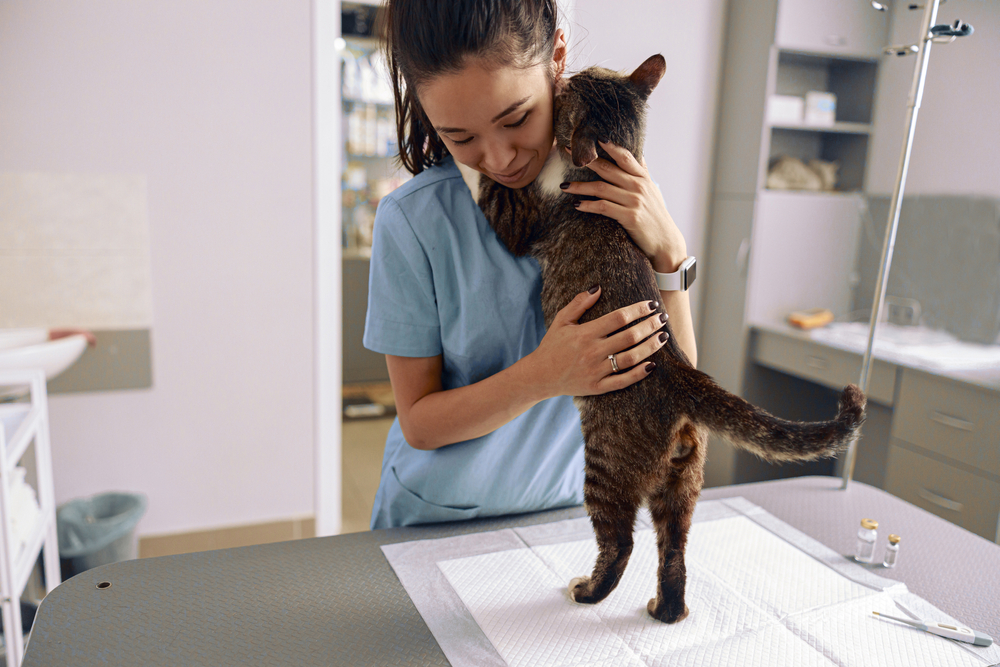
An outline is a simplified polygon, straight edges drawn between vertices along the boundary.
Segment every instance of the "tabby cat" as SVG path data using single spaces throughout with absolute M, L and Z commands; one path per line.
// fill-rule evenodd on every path
M 864 417 L 866 398 L 854 384 L 844 388 L 836 420 L 803 424 L 779 419 L 720 388 L 708 375 L 693 368 L 673 336 L 653 356 L 656 366 L 648 377 L 618 392 L 576 398 L 585 442 L 585 502 L 600 549 L 592 575 L 570 581 L 570 596 L 578 603 L 597 603 L 617 586 L 632 551 L 634 522 L 641 503 L 647 503 L 656 529 L 659 559 L 657 592 L 646 608 L 652 617 L 671 624 L 686 618 L 684 553 L 693 511 L 702 486 L 707 434 L 713 432 L 768 461 L 803 461 L 836 455 L 856 437 Z M 665 59 L 656 54 L 628 76 L 594 66 L 570 78 L 555 98 L 556 140 L 560 148 L 534 183 L 517 191 L 480 177 L 478 203 L 498 236 L 515 255 L 532 255 L 540 265 L 543 279 L 542 304 L 546 325 L 576 294 L 600 284 L 603 296 L 580 321 L 593 320 L 628 304 L 661 299 L 650 262 L 616 220 L 574 209 L 576 198 L 561 191 L 556 184 L 566 181 L 591 181 L 598 177 L 584 166 L 599 156 L 611 159 L 595 142 L 599 139 L 623 146 L 640 159 L 644 133 L 646 100 L 665 72 Z

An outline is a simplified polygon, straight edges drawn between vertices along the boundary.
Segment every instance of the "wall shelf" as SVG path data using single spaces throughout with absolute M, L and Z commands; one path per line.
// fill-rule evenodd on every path
M 803 132 L 835 133 L 848 134 L 860 134 L 867 135 L 871 133 L 871 125 L 865 123 L 838 122 L 830 126 L 799 124 L 770 124 L 769 128 L 774 129 Z

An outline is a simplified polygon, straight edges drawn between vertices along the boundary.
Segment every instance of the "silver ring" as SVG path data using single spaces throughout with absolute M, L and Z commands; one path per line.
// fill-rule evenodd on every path
M 616 359 L 616 354 L 610 354 L 607 358 L 611 361 L 613 370 L 614 373 L 618 373 L 620 370 L 617 364 Z

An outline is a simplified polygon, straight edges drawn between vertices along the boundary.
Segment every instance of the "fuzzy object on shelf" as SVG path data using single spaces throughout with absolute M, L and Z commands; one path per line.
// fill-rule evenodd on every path
M 767 189 L 826 191 L 831 191 L 835 189 L 839 164 L 836 160 L 831 162 L 817 159 L 813 159 L 807 164 L 800 159 L 784 155 L 770 160 L 766 185 Z

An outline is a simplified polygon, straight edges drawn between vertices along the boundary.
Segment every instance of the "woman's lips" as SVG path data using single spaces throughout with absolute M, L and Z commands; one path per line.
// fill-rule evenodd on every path
M 523 178 L 527 170 L 530 162 L 517 171 L 509 175 L 504 175 L 493 173 L 492 178 L 496 181 L 503 184 L 507 184 L 516 182 Z

